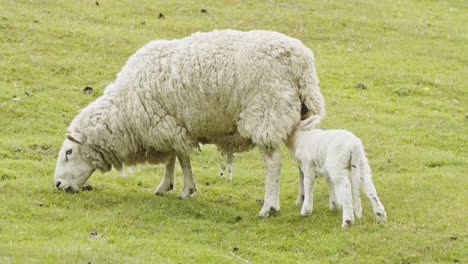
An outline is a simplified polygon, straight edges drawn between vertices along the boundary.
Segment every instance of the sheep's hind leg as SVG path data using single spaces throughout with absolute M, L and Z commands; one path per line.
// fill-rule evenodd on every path
M 234 163 L 233 165 L 234 154 L 232 153 L 228 153 L 226 157 L 228 171 L 229 173 L 229 179 L 231 179 L 231 181 L 233 177 Z
M 229 153 L 225 154 L 223 153 L 222 155 L 224 159 L 223 163 L 220 166 L 220 176 L 224 176 L 224 174 L 227 167 L 228 170 L 229 176 L 229 179 L 232 179 L 232 174 L 234 167 L 233 163 L 234 155 L 233 153 Z
M 269 150 L 264 150 L 265 176 L 265 189 L 264 204 L 262 208 L 259 213 L 259 217 L 268 217 L 279 211 L 280 207 L 279 201 L 280 181 L 281 161 L 279 149 L 277 146 L 276 148 Z
M 174 188 L 175 168 L 175 163 L 176 157 L 175 153 L 171 155 L 166 163 L 164 176 L 162 181 L 158 186 L 155 191 L 154 194 L 159 195 L 165 195 Z
M 191 167 L 190 158 L 189 156 L 181 155 L 177 155 L 180 165 L 181 165 L 184 177 L 184 186 L 182 191 L 179 195 L 180 200 L 181 199 L 185 199 L 191 197 L 197 190 L 195 180 L 193 176 Z

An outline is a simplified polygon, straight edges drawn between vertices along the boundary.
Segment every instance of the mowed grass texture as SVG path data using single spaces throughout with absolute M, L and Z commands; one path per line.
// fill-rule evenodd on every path
M 467 263 L 467 151 L 468 99 L 466 92 L 468 61 L 467 22 L 468 4 L 464 1 L 239 1 L 94 1 L 19 1 L 1 0 L 0 5 L 0 263 Z M 105 174 L 96 173 L 88 182 L 94 189 L 76 194 L 61 193 L 52 186 L 57 153 L 65 136 L 67 126 L 78 111 L 100 96 L 130 55 L 150 40 L 180 38 L 195 32 L 226 28 L 245 30 L 258 29 L 275 30 L 300 39 L 315 52 L 321 89 L 325 97 L 327 114 L 322 128 L 343 128 L 351 130 L 363 140 L 373 171 L 373 179 L 388 214 L 387 224 L 375 225 L 369 202 L 363 199 L 364 215 L 352 228 L 341 229 L 341 213 L 328 212 L 328 195 L 324 181 L 316 185 L 314 213 L 306 219 L 299 216 L 300 209 L 294 205 L 297 192 L 297 170 L 286 149 L 282 148 L 281 204 L 280 213 L 266 220 L 257 217 L 264 191 L 263 159 L 258 149 L 237 155 L 233 181 L 218 177 L 220 159 L 213 146 L 203 146 L 201 152 L 194 151 L 192 163 L 200 191 L 191 199 L 182 201 L 176 197 L 182 186 L 180 169 L 177 164 L 176 189 L 166 197 L 153 196 L 153 192 L 163 174 L 163 166 L 138 166 L 129 177 L 122 177 L 115 171 Z M 82 91 L 87 85 L 94 89 L 89 95 Z

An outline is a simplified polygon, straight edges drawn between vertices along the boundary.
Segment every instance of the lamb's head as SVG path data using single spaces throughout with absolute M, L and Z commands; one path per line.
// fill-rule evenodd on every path
M 86 159 L 84 153 L 85 147 L 84 149 L 83 145 L 87 139 L 79 133 L 71 133 L 73 134 L 68 134 L 60 150 L 56 167 L 54 179 L 55 183 L 55 186 L 62 190 L 69 192 L 78 192 L 95 170 L 95 167 L 90 160 Z

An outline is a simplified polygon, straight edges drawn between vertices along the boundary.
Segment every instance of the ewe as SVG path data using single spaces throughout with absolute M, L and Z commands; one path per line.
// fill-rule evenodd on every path
M 279 145 L 286 141 L 293 129 L 301 121 L 301 116 L 324 115 L 324 101 L 319 89 L 313 53 L 298 40 L 276 32 L 266 31 L 255 31 L 243 32 L 232 30 L 222 30 L 205 33 L 197 33 L 182 39 L 152 41 L 132 55 L 117 76 L 115 81 L 107 86 L 103 95 L 83 109 L 74 119 L 69 127 L 69 132 L 59 153 L 55 174 L 55 185 L 62 190 L 74 192 L 78 191 L 95 170 L 108 171 L 113 167 L 120 171 L 123 164 L 130 165 L 141 163 L 165 163 L 164 179 L 155 190 L 156 194 L 164 195 L 174 188 L 175 162 L 178 158 L 184 176 L 184 186 L 179 198 L 189 198 L 196 190 L 190 160 L 191 151 L 200 143 L 217 145 L 220 150 L 242 151 L 257 146 L 264 152 L 265 172 L 265 200 L 259 216 L 265 217 L 279 210 L 280 157 Z
M 299 194 L 296 202 L 298 205 L 302 204 L 301 215 L 306 216 L 311 214 L 313 209 L 313 191 L 315 178 L 323 175 L 326 179 L 330 194 L 330 209 L 337 209 L 342 205 L 342 228 L 354 224 L 354 215 L 359 218 L 363 215 L 359 190 L 359 186 L 371 202 L 376 221 L 380 223 L 386 220 L 386 213 L 383 205 L 380 201 L 371 178 L 371 171 L 361 140 L 347 130 L 321 130 L 315 128 L 322 119 L 318 116 L 311 116 L 301 122 L 297 129 L 293 132 L 287 143 L 294 159 L 298 163 L 300 172 Z

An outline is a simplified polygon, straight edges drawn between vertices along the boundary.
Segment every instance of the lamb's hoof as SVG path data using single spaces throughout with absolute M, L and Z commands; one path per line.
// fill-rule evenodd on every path
M 386 212 L 384 211 L 379 212 L 375 213 L 375 218 L 377 223 L 382 223 L 386 222 Z
M 329 210 L 332 211 L 337 211 L 341 208 L 341 204 L 339 202 L 335 201 L 331 202 L 330 202 L 329 206 Z
M 275 214 L 279 211 L 279 208 L 277 209 L 273 207 L 264 206 L 260 212 L 259 213 L 259 217 L 266 218 L 271 216 Z
M 352 220 L 345 220 L 344 222 L 343 220 L 342 228 L 352 227 L 351 226 L 353 225 L 354 221 Z
M 295 203 L 296 206 L 302 206 L 302 205 L 304 201 L 304 195 L 298 195 L 298 196 Z
M 356 218 L 362 218 L 362 208 L 359 210 L 355 210 L 355 212 L 354 213 Z
M 300 215 L 303 217 L 306 217 L 311 215 L 312 213 L 312 209 L 303 209 L 302 208 L 301 213 Z
M 184 199 L 191 198 L 193 195 L 197 190 L 196 188 L 187 188 L 189 189 L 185 189 L 179 194 L 179 198 L 181 199 Z

